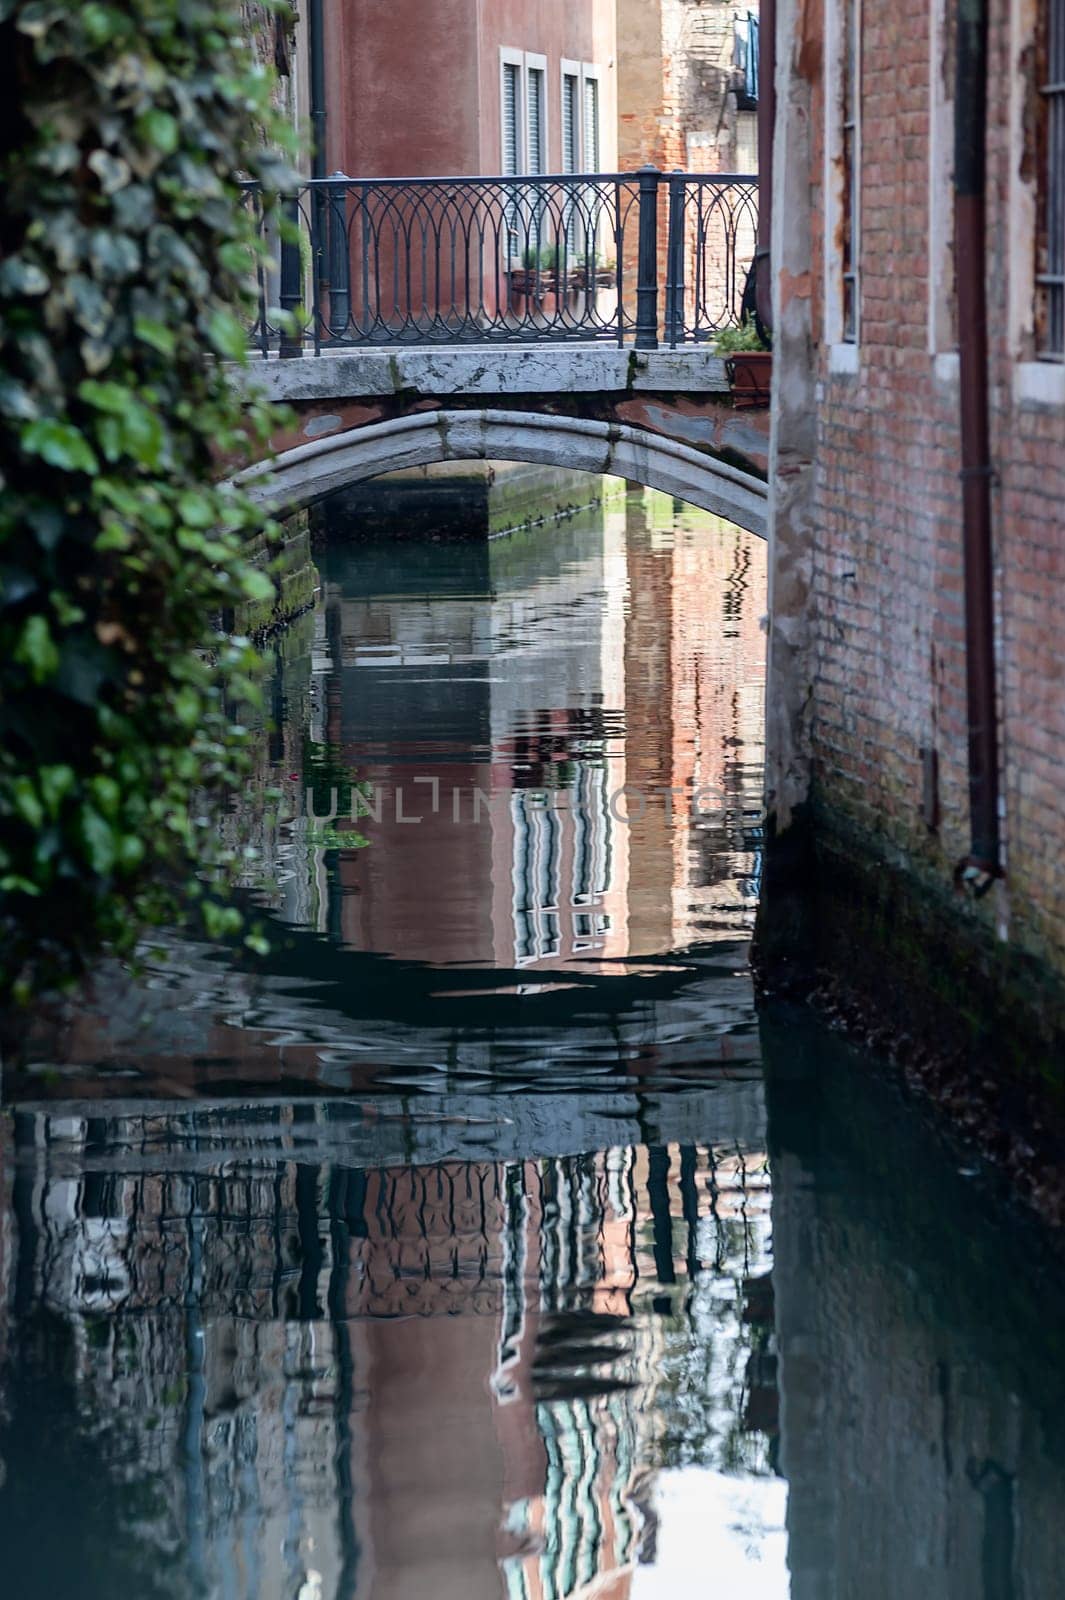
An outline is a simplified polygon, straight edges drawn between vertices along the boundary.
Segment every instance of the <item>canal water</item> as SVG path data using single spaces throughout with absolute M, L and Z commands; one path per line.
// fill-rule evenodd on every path
M 321 556 L 321 602 L 276 640 L 269 709 L 252 778 L 224 826 L 249 855 L 241 899 L 270 939 L 266 956 L 167 934 L 132 973 L 105 966 L 78 1000 L 40 1012 L 6 1054 L 0 1144 L 0 1573 L 19 1600 L 109 1600 L 118 1596 L 267 1600 L 632 1600 L 739 1594 L 770 1600 L 1049 1600 L 1065 1591 L 1065 1304 L 1052 1256 L 877 1068 L 802 1014 L 755 1005 L 747 958 L 760 886 L 765 547 L 735 527 L 661 497 L 615 486 L 598 509 L 487 543 L 354 542 L 340 517 Z

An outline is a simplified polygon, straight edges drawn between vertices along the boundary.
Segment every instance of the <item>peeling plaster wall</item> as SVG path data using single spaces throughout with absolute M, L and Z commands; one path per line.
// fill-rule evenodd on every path
M 811 117 L 815 101 L 819 14 L 809 0 L 778 0 L 777 111 L 773 181 L 775 198 L 771 251 L 775 269 L 773 291 L 774 350 L 769 483 L 769 638 L 767 672 L 767 804 L 779 832 L 788 829 L 795 808 L 809 798 L 810 734 L 807 715 L 813 674 L 811 635 L 814 465 L 816 450 L 816 402 L 813 354 L 813 249 L 811 173 Z
M 738 110 L 733 63 L 734 18 L 748 11 L 757 16 L 757 0 L 738 8 L 729 0 L 618 0 L 618 94 L 619 154 L 623 171 L 651 162 L 666 171 L 673 168 L 709 172 L 752 172 L 756 170 L 756 111 Z

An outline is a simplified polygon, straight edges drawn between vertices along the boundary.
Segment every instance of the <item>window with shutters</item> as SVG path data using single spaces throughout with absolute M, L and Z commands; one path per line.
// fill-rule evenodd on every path
M 527 136 L 527 172 L 531 175 L 541 175 L 547 171 L 546 124 L 546 94 L 545 90 L 546 66 L 526 64 Z
M 519 177 L 524 171 L 524 132 L 523 99 L 524 57 L 522 52 L 503 49 L 501 53 L 501 139 L 502 175 L 508 177 Z M 504 204 L 505 252 L 508 259 L 513 260 L 521 254 L 523 247 L 523 230 L 519 186 L 507 190 Z
M 579 69 L 569 70 L 567 63 L 563 63 L 561 86 L 561 138 L 562 172 L 575 173 L 580 171 Z
M 504 176 L 515 176 L 521 172 L 523 164 L 520 114 L 521 106 L 521 62 L 504 57 L 502 64 L 502 171 Z
M 1042 112 L 1038 242 L 1037 247 L 1037 328 L 1038 354 L 1045 360 L 1065 361 L 1065 0 L 1045 0 L 1040 55 Z
M 590 69 L 585 68 L 584 81 L 583 165 L 586 172 L 598 172 L 600 168 L 600 110 L 598 77 L 592 75 Z

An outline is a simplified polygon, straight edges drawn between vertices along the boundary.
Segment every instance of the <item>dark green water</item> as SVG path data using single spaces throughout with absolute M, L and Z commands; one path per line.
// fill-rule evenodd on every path
M 86 999 L 40 1016 L 6 1064 L 0 1142 L 0 1577 L 19 1600 L 159 1596 L 278 1600 L 746 1596 L 761 1600 L 1049 1600 L 1065 1591 L 1062 1291 L 1039 1236 L 1009 1215 L 872 1064 L 796 1013 L 756 1013 L 746 959 L 759 885 L 763 548 L 738 530 L 649 496 L 490 547 L 331 548 L 319 607 L 281 638 L 257 775 L 226 826 L 252 849 L 244 892 L 272 933 L 263 961 L 173 938 L 138 978 L 105 968 Z

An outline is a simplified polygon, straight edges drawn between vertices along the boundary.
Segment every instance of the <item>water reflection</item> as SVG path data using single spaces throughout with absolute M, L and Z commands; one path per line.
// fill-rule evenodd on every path
M 293 816 L 274 876 L 289 892 L 272 900 L 280 915 L 305 925 L 310 919 L 346 946 L 434 964 L 487 964 L 516 971 L 579 963 L 586 972 L 629 957 L 680 950 L 699 940 L 746 933 L 753 904 L 755 860 L 739 833 L 744 809 L 756 825 L 760 797 L 764 642 L 758 626 L 765 547 L 739 530 L 658 496 L 634 494 L 546 532 L 474 546 L 405 548 L 334 545 L 326 556 L 308 696 L 311 739 L 360 780 L 354 812 L 342 784 L 315 784 L 316 797 L 341 809 L 330 843 L 356 831 L 370 841 L 369 849 L 325 849 L 304 815 L 307 761 L 291 775 L 275 764 Z
M 1064 1568 L 1062 1290 L 1027 1231 L 991 1207 L 868 1064 L 797 1016 L 756 1016 L 746 955 L 757 881 L 764 557 L 746 535 L 646 495 L 580 521 L 488 547 L 329 550 L 321 606 L 279 641 L 272 729 L 263 731 L 256 779 L 226 825 L 260 850 L 243 892 L 271 920 L 272 950 L 265 962 L 167 935 L 168 962 L 99 972 L 87 997 L 39 1013 L 7 1050 L 0 1134 L 0 1550 L 7 1587 L 25 1600 L 409 1600 L 653 1600 L 732 1590 L 763 1600 L 1032 1600 L 1057 1593 Z
M 272 953 L 260 963 L 163 935 L 166 963 L 151 962 L 143 982 L 104 968 L 89 1001 L 42 1016 L 9 1060 L 89 1094 L 256 1086 L 312 1091 L 482 1083 L 608 1089 L 653 1077 L 661 1084 L 716 1059 L 724 1071 L 758 1071 L 746 952 L 757 897 L 764 682 L 764 545 L 737 528 L 654 493 L 630 493 L 555 526 L 482 544 L 351 544 L 337 526 L 322 554 L 322 602 L 278 640 L 269 729 L 262 732 L 255 777 L 225 826 L 256 849 L 245 891 L 268 916 Z
M 11 1306 L 0 1450 L 8 1478 L 0 1503 L 5 1568 L 20 1594 L 115 1594 L 117 1574 L 136 1574 L 143 1592 L 245 1596 L 630 1595 L 636 1565 L 655 1559 L 654 1471 L 694 1464 L 754 1481 L 771 1474 L 771 1416 L 749 1417 L 749 1369 L 767 1340 L 768 1194 L 765 1158 L 719 1125 L 715 1142 L 615 1145 L 583 1155 L 503 1162 L 488 1159 L 365 1168 L 334 1155 L 341 1135 L 322 1109 L 153 1110 L 101 1117 L 19 1113 L 2 1167 L 14 1175 L 2 1302 Z

